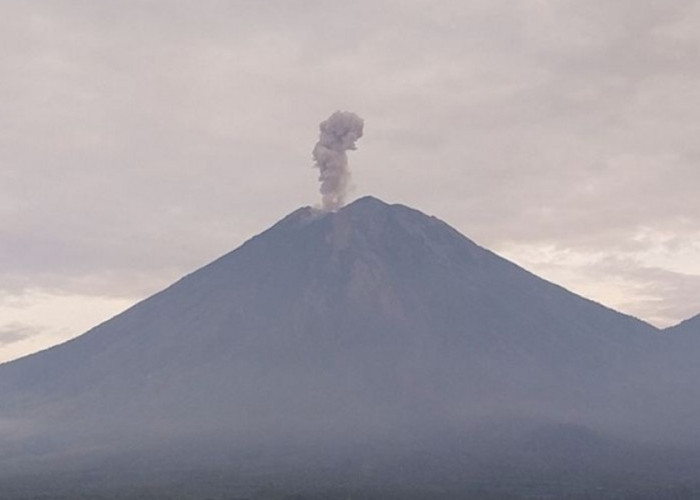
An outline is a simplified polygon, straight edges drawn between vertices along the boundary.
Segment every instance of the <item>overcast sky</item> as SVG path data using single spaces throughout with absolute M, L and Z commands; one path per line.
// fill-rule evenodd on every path
M 367 194 L 414 207 L 445 220 L 476 242 L 573 291 L 663 327 L 700 313 L 700 2 L 691 0 L 411 0 L 121 1 L 0 0 L 0 361 L 40 349 L 78 334 L 233 248 L 300 206 L 319 204 L 317 175 L 311 157 L 320 122 L 337 109 L 353 111 L 365 119 L 364 136 L 350 157 L 354 198 Z

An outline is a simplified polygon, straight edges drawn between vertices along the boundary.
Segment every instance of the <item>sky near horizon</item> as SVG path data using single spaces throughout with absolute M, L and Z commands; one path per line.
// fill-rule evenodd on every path
M 368 194 L 437 216 L 479 244 L 568 289 L 662 327 L 700 313 L 700 2 L 689 0 L 469 0 L 432 2 L 420 0 L 322 2 L 317 0 L 221 1 L 171 1 L 5 0 L 0 3 L 0 325 L 0 362 L 47 347 L 83 332 L 244 242 L 298 207 L 321 203 L 311 154 L 322 122 L 335 110 L 353 111 L 364 119 L 364 135 L 349 157 L 352 174 L 350 200 Z

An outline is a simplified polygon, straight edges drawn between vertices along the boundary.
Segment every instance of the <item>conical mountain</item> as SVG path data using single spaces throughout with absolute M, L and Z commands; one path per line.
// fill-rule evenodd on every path
M 0 421 L 5 422 L 5 439 L 21 446 L 21 436 L 62 435 L 45 449 L 65 450 L 88 435 L 93 448 L 104 450 L 123 436 L 176 436 L 209 434 L 249 441 L 303 439 L 334 442 L 348 436 L 391 438 L 407 433 L 415 436 L 481 425 L 502 418 L 524 418 L 580 424 L 607 431 L 644 432 L 666 415 L 650 400 L 667 381 L 663 360 L 657 356 L 663 337 L 655 328 L 549 283 L 470 241 L 446 224 L 410 208 L 365 197 L 334 213 L 320 213 L 310 208 L 301 208 L 238 248 L 74 340 L 0 367 Z

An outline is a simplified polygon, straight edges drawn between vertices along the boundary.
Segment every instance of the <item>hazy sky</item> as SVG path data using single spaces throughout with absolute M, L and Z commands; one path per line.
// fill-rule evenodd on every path
M 0 14 L 0 361 L 73 337 L 234 247 L 298 207 L 321 201 L 310 151 L 318 139 L 318 124 L 336 110 L 351 110 L 365 119 L 364 137 L 349 155 L 354 187 L 350 199 L 370 193 L 389 202 L 402 202 L 445 220 L 473 240 L 574 291 L 663 327 L 700 312 L 700 2 L 689 0 L 484 0 L 434 1 L 402 0 L 130 1 L 1 0 Z

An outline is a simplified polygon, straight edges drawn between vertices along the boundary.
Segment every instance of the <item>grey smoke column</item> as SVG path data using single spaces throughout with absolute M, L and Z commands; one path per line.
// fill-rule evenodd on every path
M 322 207 L 324 211 L 335 211 L 343 205 L 350 176 L 346 151 L 356 149 L 355 143 L 363 134 L 363 120 L 357 115 L 351 112 L 337 111 L 326 120 L 321 123 L 319 140 L 313 150 L 313 158 L 315 162 L 315 167 L 320 170 L 319 179 L 321 185 L 320 189 L 322 196 Z

